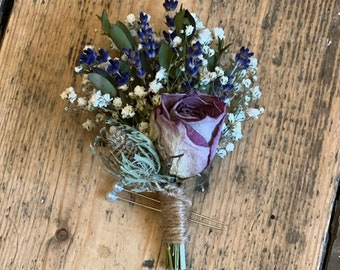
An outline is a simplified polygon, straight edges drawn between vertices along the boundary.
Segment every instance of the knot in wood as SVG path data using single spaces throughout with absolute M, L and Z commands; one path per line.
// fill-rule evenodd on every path
M 66 241 L 68 239 L 69 235 L 69 233 L 67 229 L 63 228 L 59 228 L 55 233 L 55 237 L 57 240 L 58 241 L 63 242 L 61 241 Z

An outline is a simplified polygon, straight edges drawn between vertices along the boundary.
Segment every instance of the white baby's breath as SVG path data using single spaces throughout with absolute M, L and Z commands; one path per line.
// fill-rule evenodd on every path
M 140 98 L 146 96 L 147 94 L 146 90 L 145 92 L 145 87 L 137 85 L 134 89 L 134 92 L 133 93 L 135 96 Z
M 227 153 L 226 149 L 222 148 L 221 149 L 217 149 L 216 155 L 220 157 L 220 158 L 224 158 L 227 154 Z
M 258 116 L 262 114 L 263 114 L 264 110 L 263 108 L 258 109 L 254 108 L 250 108 L 246 110 L 246 114 L 251 118 L 256 119 L 258 119 Z
M 206 45 L 210 44 L 212 42 L 211 31 L 209 29 L 205 28 L 203 30 L 199 32 L 199 40 L 201 44 Z
M 252 98 L 255 100 L 260 98 L 262 94 L 260 90 L 259 86 L 256 86 L 254 87 L 250 90 L 252 94 Z
M 152 104 L 155 106 L 157 106 L 161 104 L 161 95 L 157 94 L 155 95 L 153 95 L 152 100 Z
M 83 69 L 83 66 L 76 66 L 74 69 L 74 70 L 76 73 L 80 73 Z
M 190 36 L 193 32 L 194 28 L 192 25 L 187 25 L 185 30 L 185 34 L 186 36 Z
M 60 95 L 61 98 L 63 99 L 67 99 L 71 102 L 69 103 L 74 103 L 77 99 L 77 95 L 74 88 L 73 87 L 69 87 L 65 89 Z
M 128 16 L 127 14 L 126 21 L 128 24 L 132 24 L 136 22 L 136 19 L 134 14 L 129 14 Z
M 234 151 L 234 147 L 235 147 L 233 143 L 228 143 L 225 148 L 227 152 L 231 152 Z
M 100 90 L 99 90 L 92 94 L 92 95 L 89 101 L 89 105 L 91 105 L 95 108 L 103 108 L 107 107 L 109 103 L 110 103 L 112 99 L 109 94 L 104 94 L 103 96 Z
M 196 13 L 190 13 L 193 18 L 194 18 L 195 22 L 196 30 L 198 31 L 204 28 L 204 26 L 202 22 L 200 20 Z
M 167 75 L 167 71 L 166 70 L 164 67 L 161 67 L 156 73 L 155 78 L 159 81 L 164 80 L 162 79 L 166 79 Z
M 242 132 L 241 122 L 235 122 L 231 134 L 234 141 L 237 141 L 243 137 Z
M 221 76 L 220 79 L 220 83 L 221 81 L 222 85 L 226 85 L 228 83 L 229 79 L 227 76 Z
M 243 78 L 247 76 L 247 70 L 243 69 L 245 70 L 242 70 L 239 74 L 240 77 Z
M 224 40 L 225 38 L 225 34 L 223 29 L 218 27 L 215 27 L 213 30 L 213 34 L 215 39 L 219 39 Z
M 257 69 L 258 62 L 257 58 L 253 57 L 251 58 L 250 59 L 249 68 L 252 69 Z
M 95 123 L 91 120 L 89 119 L 87 119 L 82 125 L 82 127 L 88 131 L 93 131 L 96 127 Z
M 173 40 L 173 47 L 179 47 L 177 46 L 181 45 L 182 41 L 182 39 L 178 36 L 176 36 Z
M 202 48 L 202 52 L 209 57 L 213 56 L 215 54 L 215 50 L 212 48 L 211 48 L 207 45 L 203 45 Z
M 136 110 L 141 111 L 145 111 L 145 110 L 147 103 L 146 99 L 144 98 L 142 99 L 138 99 L 136 103 L 136 107 L 135 105 Z
M 121 114 L 123 119 L 130 118 L 131 118 L 135 115 L 135 111 L 134 111 L 132 106 L 128 104 L 122 109 Z
M 250 87 L 252 83 L 251 80 L 247 78 L 248 79 L 243 79 L 242 81 L 242 85 L 248 88 Z
M 98 113 L 96 116 L 96 122 L 103 122 L 106 118 L 105 114 L 101 113 Z
M 139 131 L 145 134 L 147 134 L 149 129 L 149 124 L 146 122 L 141 122 L 138 127 Z
M 152 81 L 151 81 L 149 85 L 149 91 L 153 93 L 158 93 L 160 89 L 164 88 L 163 87 L 162 83 L 161 83 L 156 79 Z
M 88 74 L 83 74 L 82 79 L 82 83 L 81 81 L 82 85 L 86 85 L 90 83 L 90 80 L 88 78 Z
M 120 109 L 122 106 L 122 101 L 120 97 L 116 97 L 114 98 L 112 103 L 115 108 L 116 109 Z
M 118 89 L 124 91 L 128 90 L 129 88 L 130 87 L 126 84 L 119 86 Z
M 215 71 L 217 74 L 217 76 L 221 77 L 219 76 L 224 76 L 224 71 L 222 67 L 218 66 L 215 67 Z
M 86 107 L 88 105 L 87 98 L 85 97 L 79 97 L 77 100 L 77 105 L 80 107 Z

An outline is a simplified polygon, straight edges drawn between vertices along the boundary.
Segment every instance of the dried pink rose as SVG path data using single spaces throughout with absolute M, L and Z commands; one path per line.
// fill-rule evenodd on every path
M 202 172 L 212 161 L 217 149 L 226 112 L 226 104 L 218 99 L 216 96 L 205 94 L 192 90 L 185 94 L 162 94 L 162 104 L 155 108 L 153 116 L 151 118 L 151 125 L 150 137 L 158 140 L 160 146 L 159 149 L 163 159 L 169 159 L 170 174 L 175 175 L 181 178 L 186 178 L 194 176 Z

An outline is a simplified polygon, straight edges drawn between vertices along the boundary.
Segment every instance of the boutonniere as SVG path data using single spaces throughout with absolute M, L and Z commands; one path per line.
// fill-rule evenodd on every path
M 233 50 L 235 46 L 226 41 L 224 30 L 217 27 L 211 30 L 205 27 L 196 14 L 178 6 L 178 1 L 165 0 L 163 4 L 166 15 L 164 21 L 167 27 L 159 34 L 154 32 L 150 15 L 142 12 L 137 16 L 129 14 L 124 22 L 111 23 L 105 10 L 99 17 L 102 31 L 112 42 L 111 48 L 89 45 L 83 48 L 75 71 L 83 77 L 82 86 L 68 87 L 60 96 L 68 101 L 76 108 L 93 112 L 94 118 L 82 123 L 85 130 L 101 129 L 90 148 L 102 161 L 112 175 L 113 189 L 107 193 L 107 200 L 113 201 L 119 198 L 119 192 L 126 190 L 133 192 L 159 192 L 164 231 L 164 238 L 168 246 L 167 269 L 185 269 L 185 251 L 186 223 L 189 218 L 191 202 L 186 196 L 181 184 L 198 175 L 211 164 L 215 156 L 222 158 L 234 149 L 235 142 L 242 138 L 242 124 L 245 120 L 258 118 L 265 110 L 257 104 L 261 96 L 257 78 L 257 61 L 250 49 L 243 47 Z

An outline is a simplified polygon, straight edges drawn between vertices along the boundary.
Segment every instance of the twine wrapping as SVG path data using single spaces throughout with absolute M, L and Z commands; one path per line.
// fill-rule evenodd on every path
M 187 223 L 188 223 L 191 205 L 191 201 L 184 193 L 183 189 L 172 185 L 167 185 L 160 196 L 160 205 L 162 212 L 162 218 L 163 238 L 166 243 L 177 244 L 183 243 L 186 239 L 187 235 Z

